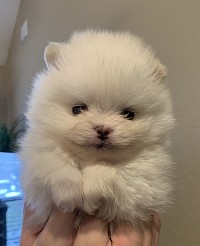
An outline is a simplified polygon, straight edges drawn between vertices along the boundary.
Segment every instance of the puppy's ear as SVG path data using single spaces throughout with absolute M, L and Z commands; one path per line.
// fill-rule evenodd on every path
M 160 61 L 158 61 L 153 71 L 153 75 L 157 80 L 164 81 L 167 75 L 167 67 L 161 64 Z
M 62 44 L 54 42 L 50 42 L 45 49 L 44 54 L 44 60 L 48 69 L 52 66 L 58 68 L 58 63 L 61 57 L 61 52 Z

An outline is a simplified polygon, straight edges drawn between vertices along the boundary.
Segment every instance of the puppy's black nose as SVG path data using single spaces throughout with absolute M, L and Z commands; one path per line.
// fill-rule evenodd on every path
M 98 130 L 97 135 L 98 133 L 97 137 L 102 140 L 102 141 L 107 139 L 109 134 L 108 131 L 104 131 Z
M 105 128 L 102 126 L 98 126 L 93 129 L 96 131 L 97 135 L 97 137 L 103 141 L 107 139 L 108 139 L 109 134 L 111 133 L 111 129 L 109 128 Z

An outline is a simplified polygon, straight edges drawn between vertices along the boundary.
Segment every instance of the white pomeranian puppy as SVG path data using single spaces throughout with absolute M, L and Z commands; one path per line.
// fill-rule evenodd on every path
M 95 214 L 109 222 L 118 224 L 125 222 L 135 224 L 139 221 L 147 221 L 152 213 L 165 211 L 166 206 L 170 203 L 171 177 L 173 163 L 167 150 L 168 142 L 167 134 L 174 125 L 174 120 L 172 113 L 170 95 L 165 83 L 166 69 L 155 57 L 153 52 L 149 46 L 145 45 L 141 39 L 128 33 L 116 33 L 105 31 L 89 31 L 74 33 L 68 43 L 50 43 L 45 50 L 44 57 L 48 70 L 38 75 L 34 83 L 27 114 L 28 124 L 28 130 L 21 142 L 21 156 L 23 163 L 23 171 L 22 180 L 25 196 L 25 200 L 33 211 L 32 223 L 36 225 L 44 225 L 54 205 L 68 211 L 79 209 L 89 214 Z

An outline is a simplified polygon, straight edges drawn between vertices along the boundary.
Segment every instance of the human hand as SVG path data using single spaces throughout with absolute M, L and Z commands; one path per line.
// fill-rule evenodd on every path
M 20 242 L 20 246 L 72 246 L 73 244 L 74 238 L 73 225 L 75 218 L 75 213 L 64 213 L 57 209 L 54 209 L 51 214 L 46 224 L 43 229 L 39 228 L 39 230 L 37 230 L 29 225 L 29 218 L 31 217 L 32 213 L 29 208 L 25 204 L 24 210 L 22 230 Z
M 110 239 L 108 232 L 108 227 L 106 223 L 101 220 L 89 215 L 84 216 L 83 220 L 75 236 L 75 234 L 73 225 L 76 215 L 75 213 L 64 213 L 58 209 L 54 209 L 47 223 L 43 229 L 39 232 L 37 232 L 30 227 L 27 223 L 28 219 L 31 215 L 31 211 L 25 206 L 24 217 L 21 239 L 21 246 L 157 246 L 160 230 L 160 221 L 159 216 L 156 215 L 152 216 L 152 219 L 149 225 L 142 231 L 136 230 L 131 227 L 127 226 L 122 227 L 113 232 Z

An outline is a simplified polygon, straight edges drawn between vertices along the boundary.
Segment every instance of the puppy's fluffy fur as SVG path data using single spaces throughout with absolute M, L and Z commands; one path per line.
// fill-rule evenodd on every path
M 166 68 L 155 57 L 153 52 L 149 46 L 145 45 L 141 39 L 128 33 L 115 33 L 104 31 L 90 31 L 78 32 L 73 35 L 68 43 L 50 43 L 45 50 L 45 59 L 47 66 L 47 71 L 39 74 L 35 80 L 29 103 L 27 116 L 29 129 L 27 133 L 21 142 L 21 155 L 24 165 L 22 178 L 26 201 L 34 212 L 32 217 L 33 223 L 42 224 L 47 220 L 53 205 L 60 207 L 68 211 L 72 211 L 77 208 L 91 214 L 96 214 L 110 222 L 120 223 L 124 221 L 134 224 L 139 220 L 147 221 L 152 212 L 162 212 L 170 202 L 172 161 L 166 149 L 168 143 L 167 134 L 174 124 L 174 120 L 172 115 L 170 94 L 165 85 Z M 72 109 L 76 105 L 81 105 L 77 114 Z M 99 138 L 99 134 L 107 135 L 104 139 Z

